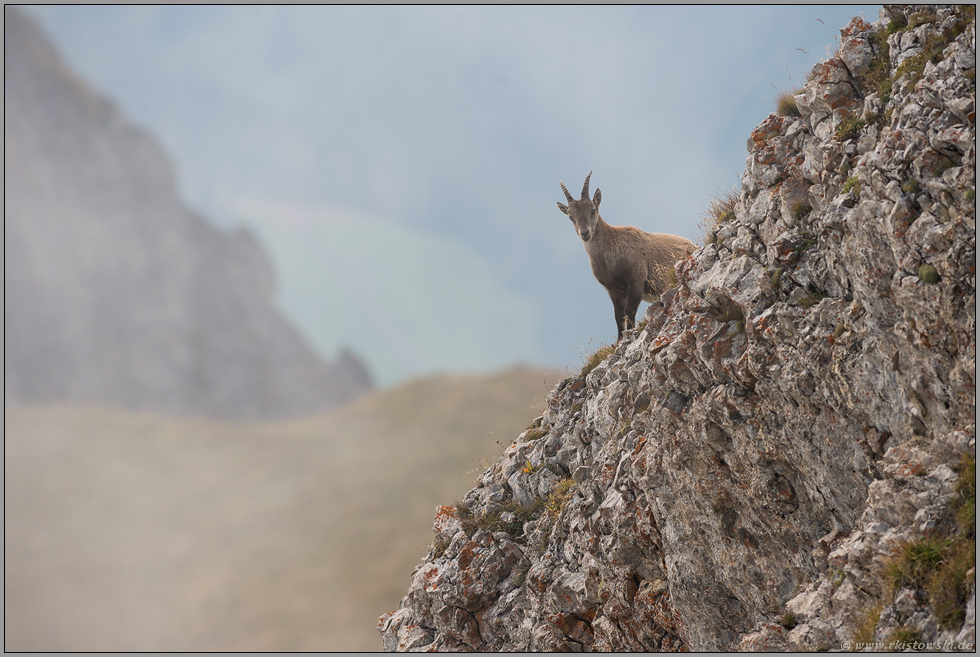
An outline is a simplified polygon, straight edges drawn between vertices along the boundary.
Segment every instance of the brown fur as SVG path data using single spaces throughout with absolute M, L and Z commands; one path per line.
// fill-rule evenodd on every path
M 558 202 L 559 209 L 571 219 L 579 236 L 583 239 L 595 277 L 606 289 L 613 303 L 618 332 L 618 339 L 622 339 L 623 331 L 635 327 L 635 316 L 641 300 L 655 303 L 668 286 L 669 273 L 675 262 L 691 254 L 696 246 L 691 241 L 679 236 L 646 232 L 631 226 L 613 226 L 606 223 L 598 212 L 602 192 L 597 188 L 593 199 L 588 199 L 589 173 L 585 181 L 581 199 L 575 201 L 564 185 L 560 183 L 568 201 L 568 206 Z

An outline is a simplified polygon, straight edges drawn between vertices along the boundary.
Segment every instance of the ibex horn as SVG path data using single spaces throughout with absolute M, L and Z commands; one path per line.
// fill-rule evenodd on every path
M 574 200 L 572 196 L 569 192 L 564 184 L 560 181 L 559 181 L 562 189 L 565 195 L 568 202 L 572 202 Z
M 582 192 L 581 199 L 588 199 L 589 195 L 589 182 L 592 172 L 590 171 L 585 180 Z

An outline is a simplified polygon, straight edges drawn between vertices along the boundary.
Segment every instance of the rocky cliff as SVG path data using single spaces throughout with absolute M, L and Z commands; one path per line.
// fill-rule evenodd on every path
M 249 231 L 222 232 L 185 207 L 179 199 L 173 166 L 156 142 L 73 74 L 64 64 L 31 19 L 16 9 L 5 7 L 5 241 L 5 398 L 36 401 L 64 400 L 109 402 L 127 407 L 243 418 L 293 414 L 326 407 L 371 387 L 370 376 L 357 358 L 346 352 L 334 363 L 323 363 L 274 307 L 274 276 L 269 259 Z
M 386 650 L 811 650 L 848 648 L 869 641 L 975 642 L 975 469 L 975 107 L 975 21 L 972 7 L 886 6 L 874 25 L 857 18 L 843 29 L 839 53 L 814 67 L 807 84 L 753 131 L 740 193 L 717 217 L 704 246 L 676 266 L 678 284 L 647 310 L 645 321 L 587 374 L 566 379 L 551 392 L 544 414 L 507 449 L 457 505 L 437 508 L 433 544 L 398 609 L 379 619 Z

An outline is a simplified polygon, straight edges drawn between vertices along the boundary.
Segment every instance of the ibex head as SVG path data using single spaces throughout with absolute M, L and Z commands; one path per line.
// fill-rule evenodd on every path
M 592 172 L 590 172 L 585 180 L 580 200 L 575 200 L 561 181 L 559 181 L 568 202 L 568 206 L 558 202 L 558 208 L 571 219 L 577 232 L 583 241 L 587 242 L 594 237 L 599 217 L 598 208 L 601 201 L 601 192 L 596 188 L 593 200 L 589 200 L 589 181 Z

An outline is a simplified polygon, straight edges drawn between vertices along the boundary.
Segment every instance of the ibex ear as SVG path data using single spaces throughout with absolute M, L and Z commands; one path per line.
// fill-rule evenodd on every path
M 568 207 L 565 205 L 557 201 L 557 205 L 559 209 L 563 214 L 568 215 Z
M 593 201 L 594 205 L 598 208 L 600 204 L 601 200 L 601 191 L 597 188 L 595 191 Z

